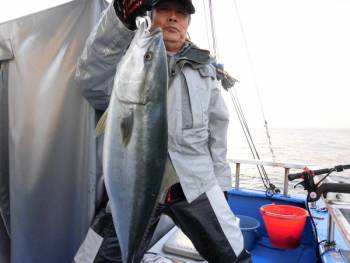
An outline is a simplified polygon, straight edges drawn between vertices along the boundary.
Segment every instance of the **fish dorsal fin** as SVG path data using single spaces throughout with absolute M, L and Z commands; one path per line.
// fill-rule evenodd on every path
M 104 133 L 106 125 L 106 122 L 108 114 L 108 109 L 107 109 L 100 118 L 97 124 L 95 129 L 96 135 L 96 137 L 98 137 L 102 135 Z

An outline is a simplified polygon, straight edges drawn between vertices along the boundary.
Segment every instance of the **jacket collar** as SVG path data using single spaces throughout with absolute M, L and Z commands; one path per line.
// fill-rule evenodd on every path
M 208 50 L 201 49 L 199 48 L 193 43 L 187 40 L 182 50 L 178 53 L 178 57 L 177 61 L 184 60 L 188 62 L 190 62 L 190 64 L 194 63 L 202 66 L 211 63 L 212 59 Z
M 183 48 L 176 54 L 175 55 L 175 62 L 173 67 L 171 70 L 172 73 L 171 76 L 172 77 L 176 76 L 179 72 L 181 72 L 185 64 L 191 65 L 190 66 L 194 69 L 198 69 L 206 66 L 210 64 L 213 60 L 211 56 L 210 57 L 210 52 L 206 50 L 198 48 L 196 45 L 189 41 L 186 41 L 186 42 Z
M 223 68 L 223 65 L 217 64 L 214 58 L 210 56 L 210 51 L 198 48 L 195 44 L 187 40 L 185 44 L 180 52 L 175 55 L 176 62 L 172 70 L 174 74 L 170 76 L 170 81 L 180 72 L 181 72 L 185 64 L 189 64 L 192 68 L 197 69 L 203 68 L 207 65 L 212 64 L 215 68 L 216 73 L 216 77 L 221 83 L 223 87 L 227 90 L 232 87 L 233 87 L 237 80 L 229 75 Z

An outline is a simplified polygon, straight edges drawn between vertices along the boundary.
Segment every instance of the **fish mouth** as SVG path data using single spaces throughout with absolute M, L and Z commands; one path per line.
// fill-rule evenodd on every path
M 160 32 L 162 32 L 162 29 L 159 27 L 158 27 L 154 28 L 154 29 L 149 31 L 149 35 L 152 36 L 153 36 L 159 33 Z
M 158 35 L 162 34 L 162 29 L 158 27 L 156 28 L 154 28 L 154 29 L 147 32 L 145 36 L 148 38 L 152 38 L 157 36 Z
M 142 37 L 137 41 L 136 41 L 135 45 L 142 47 L 147 46 L 147 45 L 151 40 L 151 42 L 160 40 L 161 38 L 162 40 L 163 33 L 161 29 L 160 28 L 156 28 L 153 30 L 149 31 L 145 31 L 142 33 Z

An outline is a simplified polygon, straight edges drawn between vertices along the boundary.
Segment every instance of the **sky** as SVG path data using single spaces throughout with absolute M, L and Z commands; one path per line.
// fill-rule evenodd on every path
M 350 1 L 346 0 L 221 0 L 213 1 L 214 16 L 220 61 L 224 63 L 229 73 L 240 81 L 236 88 L 244 112 L 249 123 L 253 126 L 263 126 L 263 119 L 258 98 L 258 92 L 261 98 L 263 110 L 265 117 L 271 127 L 295 127 L 350 128 L 350 35 L 349 31 L 350 21 Z M 196 30 L 192 32 L 193 38 L 198 39 L 204 38 L 204 30 Z M 203 28 L 204 22 L 191 25 L 197 28 Z M 204 1 L 197 0 L 202 6 Z M 209 42 L 203 39 L 202 43 Z
M 350 129 L 350 35 L 349 31 L 350 23 L 350 0 L 216 0 L 212 1 L 218 54 L 218 60 L 225 65 L 225 69 L 240 82 L 234 86 L 237 93 L 246 118 L 251 127 L 263 127 L 264 117 L 268 121 L 269 127 L 276 128 L 281 127 L 304 128 L 335 128 Z M 65 0 L 42 0 L 20 1 L 0 0 L 0 22 L 5 21 L 42 10 L 69 1 Z M 197 11 L 192 18 L 189 34 L 193 42 L 203 48 L 212 50 L 212 44 L 207 0 L 193 0 Z M 228 106 L 231 111 L 232 122 L 238 122 L 228 92 L 223 92 Z

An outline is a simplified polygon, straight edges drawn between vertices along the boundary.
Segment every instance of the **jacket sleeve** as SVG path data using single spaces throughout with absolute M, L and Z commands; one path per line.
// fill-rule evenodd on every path
M 111 92 L 113 87 L 114 77 L 117 69 L 117 65 L 131 41 L 134 35 L 134 32 L 126 28 L 116 15 L 112 2 L 104 12 L 100 20 L 91 33 L 87 41 L 81 56 L 77 64 L 75 77 L 76 83 L 82 94 L 95 109 L 100 110 L 105 110 L 108 105 Z
M 229 121 L 229 114 L 221 93 L 220 87 L 217 81 L 215 81 L 216 85 L 213 85 L 210 102 L 209 115 L 209 129 L 210 133 L 209 142 L 209 147 L 214 167 L 214 172 L 218 181 L 218 182 L 224 192 L 232 188 L 231 174 L 231 170 L 226 158 L 227 150 L 227 132 Z

